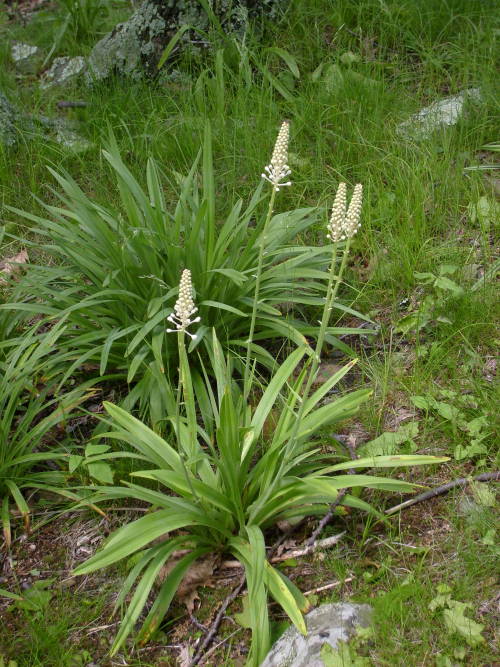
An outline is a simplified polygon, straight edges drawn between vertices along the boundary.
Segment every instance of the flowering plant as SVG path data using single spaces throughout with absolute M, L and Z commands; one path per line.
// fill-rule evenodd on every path
M 42 265 L 26 265 L 26 272 L 13 289 L 12 301 L 0 306 L 6 335 L 13 335 L 20 323 L 37 315 L 37 327 L 64 318 L 67 325 L 49 362 L 54 373 L 59 372 L 60 386 L 85 365 L 87 377 L 105 377 L 131 385 L 124 404 L 127 409 L 136 408 L 158 430 L 163 428 L 165 413 L 175 409 L 174 390 L 178 364 L 177 347 L 166 331 L 165 318 L 177 317 L 171 306 L 179 275 L 186 267 L 192 272 L 200 325 L 189 347 L 193 376 L 199 381 L 201 370 L 199 359 L 213 356 L 211 329 L 215 328 L 223 349 L 232 352 L 233 363 L 249 377 L 250 360 L 272 369 L 275 362 L 270 345 L 288 340 L 299 346 L 318 336 L 318 327 L 307 322 L 303 308 L 323 306 L 326 293 L 330 247 L 311 247 L 295 241 L 318 220 L 317 211 L 311 207 L 274 214 L 274 196 L 289 172 L 285 162 L 289 128 L 286 122 L 281 128 L 266 176 L 274 183 L 267 215 L 261 211 L 265 196 L 263 179 L 246 207 L 237 200 L 224 222 L 217 219 L 210 126 L 206 126 L 203 149 L 186 177 L 180 180 L 179 200 L 174 208 L 167 207 L 161 185 L 161 171 L 153 159 L 147 163 L 145 190 L 123 162 L 113 137 L 104 155 L 115 173 L 121 198 L 120 211 L 97 203 L 84 193 L 68 174 L 52 173 L 64 191 L 56 194 L 63 206 L 45 204 L 48 218 L 16 211 L 36 223 L 34 232 L 41 240 L 38 247 L 49 260 Z M 339 346 L 338 334 L 359 333 L 356 329 L 328 326 L 325 339 Z M 201 162 L 201 185 L 197 174 Z

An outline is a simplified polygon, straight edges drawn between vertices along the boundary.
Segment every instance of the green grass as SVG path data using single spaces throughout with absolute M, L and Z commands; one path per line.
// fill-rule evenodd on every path
M 483 172 L 464 172 L 465 167 L 481 162 L 480 146 L 498 140 L 498 84 L 494 63 L 498 24 L 493 3 L 470 0 L 375 1 L 295 2 L 282 20 L 268 27 L 266 45 L 278 45 L 296 59 L 298 77 L 277 54 L 248 39 L 250 67 L 231 44 L 217 43 L 221 53 L 190 54 L 178 65 L 186 74 L 176 82 L 132 83 L 118 80 L 88 88 L 78 82 L 67 89 L 40 91 L 35 76 L 17 76 L 9 56 L 9 41 L 14 38 L 39 45 L 47 55 L 62 25 L 63 11 L 57 8 L 44 9 L 26 27 L 0 16 L 0 86 L 27 113 L 68 117 L 95 147 L 79 156 L 44 138 L 21 139 L 17 151 L 0 152 L 0 222 L 22 239 L 31 237 L 29 227 L 5 208 L 9 205 L 40 215 L 42 209 L 34 197 L 54 204 L 49 186 L 56 186 L 46 167 L 65 168 L 95 201 L 117 205 L 113 174 L 99 153 L 111 127 L 126 162 L 143 184 L 146 159 L 153 155 L 167 176 L 166 201 L 173 201 L 176 173 L 185 173 L 199 150 L 207 117 L 213 127 L 218 206 L 222 217 L 237 196 L 248 197 L 268 160 L 280 120 L 290 118 L 292 130 L 291 158 L 293 186 L 280 193 L 282 209 L 313 205 L 330 206 L 338 180 L 364 183 L 366 195 L 362 228 L 355 241 L 343 296 L 380 324 L 380 335 L 359 347 L 362 363 L 358 383 L 370 382 L 375 398 L 351 428 L 363 428 L 371 438 L 394 428 L 393 416 L 411 410 L 420 429 L 415 441 L 419 452 L 452 456 L 450 464 L 436 477 L 420 471 L 419 478 L 431 485 L 498 467 L 494 436 L 498 414 L 491 361 L 499 341 L 494 328 L 497 311 L 494 279 L 475 290 L 471 289 L 481 272 L 495 261 L 495 222 L 473 219 L 469 208 L 485 195 L 492 202 L 495 195 Z M 391 529 L 352 529 L 348 544 L 325 561 L 331 567 L 313 587 L 353 571 L 356 577 L 343 594 L 375 606 L 375 637 L 359 649 L 376 664 L 445 665 L 436 661 L 439 652 L 455 661 L 454 650 L 466 647 L 465 665 L 493 664 L 493 610 L 479 616 L 481 605 L 490 598 L 495 563 L 493 547 L 481 543 L 492 523 L 491 509 L 479 507 L 471 517 L 460 510 L 459 501 L 471 492 L 458 491 L 393 519 Z M 71 648 L 57 658 L 61 639 L 68 628 L 92 622 L 86 607 L 61 621 L 56 612 L 67 600 L 60 598 L 41 625 L 28 616 L 19 618 L 15 644 L 18 665 L 70 665 Z M 397 131 L 398 124 L 432 101 L 473 87 L 481 90 L 481 103 L 469 105 L 456 126 L 437 130 L 426 139 L 404 139 Z M 440 610 L 431 616 L 428 605 L 444 582 L 452 586 L 452 599 L 473 604 L 468 616 L 485 625 L 485 643 L 472 649 L 445 630 Z M 485 416 L 484 453 L 455 461 L 455 445 L 470 446 L 472 435 L 435 411 L 416 409 L 411 396 L 429 397 L 462 410 L 466 421 Z M 435 297 L 435 317 L 445 316 L 450 322 L 431 321 L 417 333 L 396 331 L 400 319 L 418 310 L 425 296 Z M 458 296 L 422 284 L 414 272 L 437 274 L 441 265 L 457 265 L 453 280 L 465 290 Z M 80 44 L 68 33 L 52 55 L 87 54 L 98 34 Z M 59 99 L 85 100 L 87 108 L 62 112 L 54 106 Z M 99 29 L 99 34 L 127 14 L 119 2 Z M 4 238 L 0 259 L 14 254 L 23 241 Z M 320 245 L 325 239 L 320 225 L 304 242 Z M 429 547 L 417 554 L 397 542 Z

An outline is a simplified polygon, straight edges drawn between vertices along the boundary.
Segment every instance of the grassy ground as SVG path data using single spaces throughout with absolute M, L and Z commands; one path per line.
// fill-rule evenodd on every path
M 287 50 L 298 67 L 290 67 L 278 54 L 248 42 L 255 59 L 251 69 L 234 48 L 224 47 L 223 57 L 193 55 L 178 65 L 184 76 L 157 85 L 116 81 L 89 89 L 78 83 L 68 89 L 40 91 L 35 75 L 18 75 L 9 58 L 10 39 L 22 39 L 61 56 L 88 52 L 96 36 L 77 37 L 68 33 L 57 43 L 64 12 L 47 4 L 26 24 L 0 15 L 0 85 L 26 112 L 70 117 L 94 147 L 78 155 L 40 138 L 21 143 L 16 151 L 0 153 L 0 222 L 27 238 L 31 230 L 3 207 L 11 205 L 37 213 L 40 207 L 33 196 L 51 201 L 49 165 L 66 170 L 98 201 L 114 202 L 118 193 L 99 151 L 111 127 L 132 170 L 141 176 L 148 155 L 154 155 L 173 184 L 175 172 L 185 172 L 199 150 L 205 118 L 209 118 L 214 131 L 218 201 L 222 215 L 237 195 L 251 193 L 267 160 L 281 118 L 291 119 L 293 187 L 285 189 L 279 206 L 330 205 L 338 180 L 364 183 L 366 194 L 362 229 L 355 242 L 344 295 L 380 325 L 379 336 L 360 345 L 361 363 L 356 383 L 372 385 L 375 396 L 356 422 L 343 426 L 360 444 L 383 433 L 407 429 L 397 449 L 451 456 L 450 463 L 435 470 L 419 471 L 416 480 L 431 486 L 496 468 L 495 328 L 495 280 L 480 280 L 492 266 L 497 254 L 498 186 L 494 171 L 464 171 L 465 167 L 495 159 L 480 147 L 498 139 L 498 90 L 494 59 L 498 27 L 494 3 L 465 0 L 300 2 L 296 0 L 285 18 L 269 28 L 267 42 Z M 492 486 L 479 484 L 405 510 L 387 526 L 365 524 L 357 514 L 338 518 L 331 531 L 348 530 L 339 547 L 287 569 L 305 591 L 348 577 L 351 581 L 318 596 L 319 600 L 370 602 L 375 608 L 374 635 L 360 642 L 357 651 L 375 665 L 497 665 L 494 630 L 499 617 Z M 117 588 L 117 578 L 104 582 L 94 578 L 67 590 L 52 582 L 37 608 L 1 612 L 0 654 L 24 666 L 62 666 L 96 664 L 167 665 L 194 629 L 179 606 L 177 622 L 150 647 L 128 655 L 125 662 L 108 662 L 104 655 L 116 626 L 108 627 L 110 602 Z M 74 553 L 74 543 L 90 530 L 60 519 L 13 548 L 21 585 L 63 574 L 85 556 Z M 420 139 L 402 136 L 397 126 L 424 105 L 467 88 L 479 88 L 481 101 L 468 104 L 458 123 Z M 465 614 L 484 626 L 481 644 L 454 631 L 446 620 L 457 604 L 435 602 L 441 584 L 450 586 L 450 601 L 471 604 Z M 242 630 L 212 657 L 212 665 L 237 664 L 246 638 Z M 221 592 L 207 589 L 198 617 L 209 621 Z M 55 111 L 59 99 L 87 101 L 84 110 Z M 127 13 L 122 4 L 111 5 L 111 11 L 101 31 Z M 21 242 L 4 240 L 0 259 L 15 254 Z M 228 621 L 223 631 L 229 636 L 238 628 Z M 312 242 L 321 243 L 324 231 L 318 228 Z M 378 499 L 388 507 L 399 499 Z

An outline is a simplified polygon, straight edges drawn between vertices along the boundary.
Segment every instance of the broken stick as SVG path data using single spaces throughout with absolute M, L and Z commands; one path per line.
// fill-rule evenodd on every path
M 399 510 L 404 509 L 415 504 L 432 498 L 445 493 L 459 486 L 465 486 L 472 481 L 484 482 L 491 481 L 500 481 L 500 471 L 488 473 L 483 473 L 472 478 L 460 478 L 438 487 L 418 495 L 385 511 L 385 514 L 389 515 L 393 514 Z

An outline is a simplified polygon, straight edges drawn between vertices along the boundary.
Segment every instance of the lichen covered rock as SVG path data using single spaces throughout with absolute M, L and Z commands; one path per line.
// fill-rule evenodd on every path
M 25 121 L 24 120 L 21 114 L 14 105 L 10 103 L 6 96 L 0 91 L 0 145 L 7 147 L 14 146 L 17 141 L 18 133 Z
M 117 25 L 115 29 L 98 42 L 93 49 L 89 58 L 89 70 L 86 75 L 89 82 L 102 80 L 115 73 L 137 79 L 146 75 L 153 76 L 157 71 L 157 64 L 166 46 L 182 25 L 192 26 L 195 30 L 187 32 L 183 37 L 182 45 L 200 42 L 197 30 L 206 31 L 210 28 L 210 19 L 198 0 L 145 0 L 128 21 Z M 241 35 L 245 32 L 249 19 L 263 15 L 269 18 L 274 18 L 289 0 L 209 0 L 213 11 L 225 33 L 231 32 Z
M 36 46 L 21 42 L 14 41 L 11 46 L 11 57 L 17 69 L 21 72 L 27 74 L 31 74 L 35 73 L 39 64 L 41 50 Z
M 75 57 L 61 57 L 55 58 L 49 70 L 46 71 L 40 84 L 43 89 L 48 88 L 54 85 L 63 85 L 75 79 L 84 72 L 87 66 L 85 58 L 81 56 Z
M 322 604 L 305 616 L 307 631 L 307 635 L 303 637 L 294 626 L 290 627 L 277 641 L 262 663 L 260 667 L 324 667 L 325 663 L 320 655 L 325 644 L 335 650 L 341 641 L 345 642 L 352 638 L 358 627 L 370 627 L 372 611 L 370 605 L 362 604 L 340 603 Z
M 27 140 L 36 136 L 42 137 L 46 141 L 53 141 L 73 152 L 85 152 L 94 146 L 75 131 L 72 125 L 64 119 L 25 114 L 9 101 L 5 94 L 0 91 L 0 148 L 15 148 L 20 136 L 23 135 L 23 141 Z

